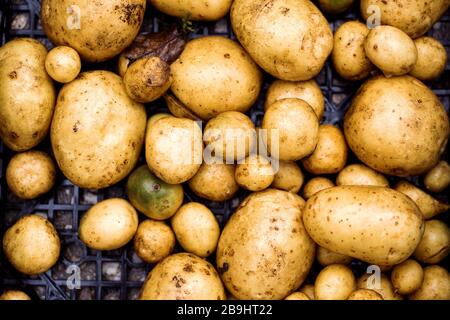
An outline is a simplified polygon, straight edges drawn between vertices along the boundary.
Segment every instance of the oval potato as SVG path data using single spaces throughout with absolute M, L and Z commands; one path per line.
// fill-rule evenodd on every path
M 410 73 L 413 76 L 422 81 L 427 81 L 435 79 L 439 77 L 444 71 L 446 66 L 447 60 L 447 53 L 445 48 L 442 43 L 435 39 L 431 37 L 422 37 L 414 40 L 418 53 L 418 58 Z
M 450 252 L 450 230 L 446 223 L 442 221 L 436 220 L 425 221 L 425 230 L 422 238 L 420 242 L 416 248 L 414 252 L 414 257 L 418 260 L 424 263 L 431 264 L 436 264 L 440 262 L 446 258 Z
M 220 19 L 227 14 L 231 6 L 232 0 L 150 0 L 153 6 L 163 13 L 173 16 L 190 20 L 213 21 Z
M 343 169 L 339 173 L 336 179 L 336 185 L 340 186 L 343 185 L 362 185 L 386 187 L 389 187 L 389 183 L 387 179 L 383 175 L 368 167 L 364 165 L 360 164 L 353 164 L 347 166 Z
M 267 188 L 271 185 L 274 180 L 274 171 L 271 162 L 266 158 L 258 154 L 252 154 L 246 158 L 240 163 L 236 166 L 235 177 L 236 182 L 242 187 L 248 190 L 253 191 L 259 191 L 263 190 Z
M 358 289 L 356 290 L 350 294 L 347 300 L 383 300 L 382 296 L 378 293 L 375 291 L 368 289 Z
M 395 289 L 399 294 L 404 295 L 410 294 L 417 290 L 421 287 L 423 280 L 423 270 L 419 263 L 411 259 L 409 259 L 397 265 L 393 268 L 391 275 L 391 281 Z
M 287 191 L 294 193 L 298 193 L 302 186 L 304 181 L 304 177 L 302 172 L 300 168 L 295 161 L 279 161 L 278 169 L 275 173 L 274 179 L 270 187 Z
M 356 288 L 356 281 L 351 269 L 344 265 L 340 264 L 331 264 L 320 271 L 315 281 L 314 287 L 315 289 L 315 298 L 318 300 L 346 300 L 349 296 Z
M 323 177 L 315 177 L 311 179 L 310 179 L 305 185 L 302 192 L 304 199 L 308 199 L 320 191 L 329 188 L 334 187 L 335 185 L 330 179 Z

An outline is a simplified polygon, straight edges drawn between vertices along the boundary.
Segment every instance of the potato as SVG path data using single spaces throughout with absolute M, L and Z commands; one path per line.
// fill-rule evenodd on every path
M 409 197 L 414 201 L 421 211 L 423 215 L 424 219 L 430 219 L 437 215 L 446 211 L 450 208 L 450 206 L 446 204 L 441 203 L 437 200 L 420 189 L 412 184 L 406 181 L 399 181 L 394 188 L 394 189 L 401 192 Z
M 156 263 L 160 261 L 171 254 L 176 244 L 175 236 L 171 228 L 165 222 L 148 219 L 140 223 L 136 232 L 133 243 L 135 252 L 141 259 L 147 263 Z
M 201 119 L 185 106 L 173 95 L 169 93 L 167 93 L 163 96 L 165 100 L 170 113 L 176 117 L 181 118 L 186 118 L 197 121 L 200 121 Z
M 268 87 L 264 108 L 266 111 L 275 101 L 288 98 L 295 98 L 303 100 L 310 105 L 316 114 L 318 119 L 322 119 L 325 107 L 324 96 L 319 86 L 315 80 L 312 79 L 307 81 L 300 81 L 294 82 L 288 81 L 276 80 Z
M 266 158 L 260 155 L 252 154 L 236 166 L 235 177 L 236 182 L 242 187 L 248 190 L 253 191 L 259 191 L 263 190 L 267 188 L 271 185 L 274 180 L 274 171 L 272 167 L 271 162 Z
M 372 29 L 371 29 L 367 36 L 364 44 L 366 55 L 372 63 L 382 70 L 382 71 L 386 76 L 401 75 L 409 73 L 417 62 L 418 52 L 413 40 L 405 33 L 401 30 L 397 28 L 389 26 L 378 26 Z
M 445 190 L 450 184 L 450 165 L 445 161 L 441 161 L 427 173 L 424 179 L 424 183 L 427 189 L 433 192 L 441 192 Z
M 422 37 L 414 40 L 418 53 L 418 58 L 415 64 L 409 74 L 422 81 L 425 81 L 437 79 L 444 71 L 446 66 L 447 60 L 447 53 L 442 43 L 435 39 L 431 37 Z
M 327 178 L 323 177 L 315 177 L 311 179 L 305 184 L 305 185 L 303 189 L 303 196 L 305 199 L 309 199 L 311 197 L 315 194 L 322 190 L 333 187 L 335 186 L 333 182 Z
M 318 139 L 317 145 L 313 153 L 309 156 L 303 159 L 302 160 L 303 167 L 309 172 L 317 175 L 322 174 L 332 174 L 341 171 L 345 166 L 347 159 L 347 147 L 344 136 L 340 129 L 332 125 L 324 124 L 319 126 Z
M 140 294 L 140 300 L 226 300 L 226 295 L 223 286 L 217 273 L 213 266 L 207 261 L 192 254 L 184 253 L 178 253 L 168 257 L 155 266 L 148 275 Z
M 280 161 L 278 171 L 275 172 L 274 180 L 271 185 L 272 189 L 273 188 L 279 189 L 291 192 L 295 194 L 298 193 L 302 186 L 304 181 L 304 177 L 302 172 L 300 168 L 295 161 Z
M 80 240 L 90 248 L 96 250 L 114 250 L 122 247 L 128 243 L 134 236 L 138 227 L 138 216 L 136 210 L 132 207 L 130 203 L 123 199 L 117 198 L 111 198 L 100 202 L 90 208 L 82 218 L 80 222 L 79 233 Z
M 25 152 L 16 154 L 11 159 L 6 170 L 6 181 L 10 190 L 21 199 L 33 199 L 51 190 L 55 182 L 56 176 L 56 169 L 52 159 L 45 153 L 40 151 L 27 151 Z
M 356 290 L 350 294 L 347 300 L 383 300 L 382 296 L 378 293 L 375 291 L 367 289 L 358 289 Z
M 447 270 L 437 265 L 433 265 L 424 268 L 424 279 L 421 287 L 408 298 L 411 300 L 450 300 L 450 275 Z
M 448 226 L 444 222 L 437 220 L 431 220 L 425 222 L 425 230 L 422 238 L 420 242 L 416 248 L 414 252 L 414 257 L 418 260 L 424 263 L 431 264 L 436 264 L 440 262 L 445 259 L 448 255 L 450 251 L 450 230 Z
M 220 233 L 219 225 L 213 213 L 207 207 L 202 204 L 194 202 L 190 202 L 182 206 L 172 218 L 171 220 L 171 224 L 178 241 L 185 251 L 192 253 L 203 258 L 208 256 L 214 252 L 216 248 Z
M 368 263 L 386 266 L 393 265 L 403 262 L 413 253 L 423 234 L 424 226 L 422 215 L 419 209 L 411 199 L 401 193 L 388 188 L 371 186 L 339 186 L 324 190 L 308 199 L 303 214 L 303 222 L 308 233 L 317 244 L 329 250 L 356 258 Z M 402 241 L 398 241 L 401 237 Z
M 316 256 L 317 260 L 321 266 L 326 266 L 334 264 L 339 264 L 346 265 L 350 264 L 353 259 L 351 257 L 334 252 L 331 251 L 323 247 L 319 246 L 317 247 Z
M 24 151 L 32 148 L 39 144 L 48 133 L 54 110 L 56 95 L 52 81 L 45 70 L 45 58 L 47 54 L 46 48 L 37 40 L 26 38 L 17 38 L 0 47 L 0 138 L 6 146 L 14 151 Z
M 274 102 L 265 113 L 262 122 L 262 129 L 266 130 L 267 134 L 265 143 L 272 157 L 278 158 L 285 161 L 294 161 L 299 160 L 311 154 L 316 147 L 319 137 L 319 122 L 317 117 L 310 105 L 303 100 L 292 98 L 288 98 Z M 300 122 L 303 125 L 299 126 Z
M 168 113 L 159 113 L 151 115 L 147 122 L 147 130 L 158 120 L 162 118 L 168 117 L 172 117 L 172 115 Z
M 299 290 L 299 292 L 303 293 L 308 296 L 309 299 L 311 300 L 315 300 L 315 292 L 314 285 L 310 284 L 304 284 Z
M 220 114 L 208 121 L 204 131 L 203 140 L 206 146 L 206 151 L 212 156 L 210 157 L 222 160 L 224 163 L 231 164 L 236 160 L 240 160 L 246 157 L 254 147 L 256 142 L 256 136 L 255 127 L 251 119 L 242 113 L 234 111 L 229 111 Z
M 3 251 L 6 257 L 13 267 L 23 274 L 30 275 L 36 275 L 48 271 L 58 260 L 60 253 L 60 240 L 54 226 L 46 219 L 37 215 L 25 215 L 6 231 L 3 238 Z
M 319 0 L 319 4 L 321 9 L 325 12 L 331 14 L 337 14 L 342 13 L 349 9 L 353 3 L 355 1 L 353 0 Z
M 403 300 L 402 296 L 395 292 L 394 288 L 388 277 L 384 274 L 381 274 L 379 278 L 377 278 L 377 275 L 364 274 L 364 275 L 360 277 L 357 281 L 357 289 L 366 289 L 374 291 L 380 295 L 383 300 Z
M 395 289 L 399 294 L 404 295 L 410 294 L 417 290 L 421 287 L 423 280 L 423 270 L 419 263 L 411 259 L 409 259 L 397 265 L 393 269 L 391 275 L 391 281 Z
M 194 176 L 201 166 L 203 153 L 202 132 L 200 128 L 195 121 L 185 118 L 165 117 L 156 121 L 153 126 L 149 127 L 146 132 L 145 153 L 147 163 L 150 169 L 161 179 L 167 183 L 172 184 L 177 184 L 185 182 Z
M 233 111 L 246 112 L 255 102 L 259 94 L 262 81 L 262 75 L 257 66 L 250 57 L 238 43 L 229 39 L 219 36 L 209 36 L 196 39 L 187 43 L 183 52 L 171 66 L 173 81 L 171 89 L 175 96 L 190 110 L 204 120 L 208 120 L 225 111 Z
M 80 74 L 78 78 L 63 87 L 59 94 L 51 129 L 51 139 L 53 151 L 57 162 L 64 175 L 75 184 L 82 188 L 99 189 L 113 185 L 127 176 L 136 164 L 141 151 L 144 139 L 146 122 L 146 113 L 143 105 L 133 101 L 127 96 L 120 77 L 108 71 L 91 71 Z
M 284 300 L 310 300 L 310 299 L 305 293 L 299 292 L 294 292 L 285 298 Z
M 15 290 L 9 290 L 4 292 L 2 293 L 4 294 L 0 295 L 0 301 L 5 300 L 13 300 L 17 301 L 24 300 L 31 300 L 31 298 L 25 293 L 21 291 Z
M 225 201 L 231 199 L 239 189 L 239 186 L 235 180 L 235 165 L 229 165 L 221 163 L 213 163 L 211 164 L 203 163 L 197 173 L 188 182 L 189 187 L 197 196 L 214 201 Z
M 450 129 L 448 116 L 442 104 L 433 92 L 418 80 L 409 76 L 387 78 L 380 76 L 367 81 L 359 90 L 344 118 L 344 131 L 347 143 L 358 158 L 368 166 L 382 173 L 399 176 L 410 176 L 423 174 L 435 166 L 444 150 L 450 133 Z
M 411 38 L 416 38 L 426 33 L 447 9 L 450 3 L 446 0 L 425 1 L 421 0 L 399 0 L 395 1 L 377 0 L 361 0 L 361 12 L 364 19 L 371 21 L 370 17 L 375 13 L 372 6 L 375 6 L 380 9 L 378 17 L 381 18 L 381 24 L 391 25 L 400 29 L 407 33 Z
M 70 47 L 64 46 L 59 46 L 52 49 L 48 54 L 45 60 L 45 68 L 50 77 L 56 81 L 62 83 L 67 83 L 73 81 L 77 77 L 80 72 L 81 68 L 81 62 L 80 57 L 76 50 Z
M 321 70 L 332 50 L 333 42 L 333 35 L 326 19 L 314 4 L 307 0 L 275 0 L 268 2 L 262 2 L 258 0 L 235 0 L 231 8 L 231 21 L 234 32 L 240 42 L 257 64 L 267 72 L 279 79 L 292 81 L 307 80 L 314 78 Z
M 334 35 L 334 44 L 332 54 L 332 61 L 335 69 L 339 75 L 345 79 L 354 81 L 366 78 L 374 68 L 374 66 L 368 58 L 365 51 L 364 44 L 369 31 L 368 27 L 364 24 L 358 21 L 348 21 L 341 25 L 336 31 Z
M 364 165 L 360 164 L 353 164 L 345 167 L 338 175 L 336 179 L 336 185 L 340 186 L 343 185 L 368 185 L 384 187 L 389 187 L 389 183 L 387 179 L 383 175 L 368 167 Z
M 268 189 L 264 191 L 253 193 L 242 202 L 237 210 L 228 221 L 220 237 L 216 254 L 217 267 L 223 281 L 228 290 L 238 299 L 283 299 L 299 287 L 306 277 L 314 260 L 315 250 L 315 245 L 306 232 L 301 221 L 302 210 L 304 206 L 304 200 L 298 196 L 288 192 L 274 189 Z
M 192 0 L 150 0 L 153 6 L 160 11 L 166 14 L 180 18 L 184 18 L 190 20 L 205 20 L 210 21 L 219 20 L 227 14 L 230 8 L 232 0 Z
M 128 57 L 127 59 L 125 52 L 122 52 L 119 57 L 118 59 L 117 70 L 119 75 L 123 78 L 131 63 L 131 61 Z
M 356 289 L 356 281 L 354 276 L 351 270 L 347 266 L 340 264 L 333 264 L 328 266 L 321 270 L 316 279 L 314 284 L 315 290 L 315 298 L 318 300 L 346 300 L 351 293 Z
M 92 62 L 108 61 L 129 46 L 137 35 L 143 21 L 146 4 L 146 0 L 112 0 L 107 2 L 76 0 L 42 0 L 40 16 L 42 22 L 42 26 L 48 38 L 56 45 L 66 45 L 76 49 L 83 59 Z M 101 10 L 98 9 L 101 4 Z

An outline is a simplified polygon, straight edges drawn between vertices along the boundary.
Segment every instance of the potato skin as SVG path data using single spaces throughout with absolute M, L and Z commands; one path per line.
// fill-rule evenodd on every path
M 310 284 L 305 284 L 307 285 L 303 285 L 299 290 L 299 292 L 303 293 L 308 296 L 309 299 L 311 300 L 315 300 L 315 290 L 314 285 Z
M 346 265 L 350 264 L 353 259 L 351 257 L 334 252 L 331 251 L 323 247 L 319 246 L 318 245 L 316 252 L 316 258 L 320 265 L 325 266 L 331 265 L 334 264 L 339 264 Z
M 350 294 L 347 300 L 383 300 L 382 296 L 378 293 L 375 291 L 368 289 L 358 289 L 356 290 Z
M 435 39 L 431 37 L 422 37 L 414 40 L 418 53 L 418 58 L 410 73 L 413 76 L 422 81 L 427 81 L 435 79 L 439 77 L 444 71 L 446 66 L 447 58 L 447 53 L 442 43 Z
M 424 263 L 431 264 L 436 264 L 440 262 L 446 258 L 450 252 L 450 230 L 448 226 L 444 222 L 437 220 L 431 220 L 425 222 L 425 230 L 422 238 L 420 242 L 416 248 L 414 252 L 414 257 L 418 260 Z
M 411 255 L 422 237 L 424 226 L 422 215 L 418 207 L 406 196 L 396 191 L 387 188 L 370 186 L 338 186 L 321 191 L 308 199 L 303 215 L 303 220 L 305 227 L 309 234 L 317 244 L 335 252 L 353 257 L 369 263 L 384 266 L 394 265 L 402 262 Z M 397 241 L 398 237 L 402 239 L 401 243 Z
M 420 288 L 411 295 L 409 297 L 410 300 L 450 300 L 450 276 L 449 272 L 445 269 L 437 265 L 433 265 L 424 268 L 424 279 Z
M 9 290 L 4 292 L 2 293 L 4 294 L 0 295 L 0 301 L 5 301 L 9 300 L 10 301 L 14 301 L 31 300 L 31 298 L 25 293 L 21 291 L 15 290 Z
M 216 255 L 217 266 L 222 279 L 228 290 L 238 299 L 282 299 L 299 287 L 308 273 L 314 259 L 315 245 L 306 232 L 301 221 L 302 209 L 304 205 L 303 199 L 291 193 L 273 189 L 268 189 L 264 191 L 253 193 L 245 199 L 237 210 L 228 221 L 220 237 Z
M 316 279 L 314 284 L 316 300 L 346 300 L 351 293 L 356 290 L 356 281 L 351 269 L 344 265 L 340 264 L 332 264 L 321 270 Z
M 257 0 L 235 0 L 232 5 L 230 14 L 233 29 L 239 41 L 256 62 L 260 66 L 267 72 L 279 79 L 291 81 L 308 80 L 313 78 L 319 73 L 332 50 L 333 42 L 333 35 L 327 21 L 318 8 L 311 2 L 307 0 L 274 0 L 269 2 Z
M 274 179 L 271 185 L 272 189 L 273 188 L 279 189 L 291 192 L 297 194 L 303 185 L 304 179 L 303 173 L 297 163 L 293 161 L 280 161 L 278 170 L 275 174 Z
M 370 167 L 382 173 L 399 176 L 410 176 L 423 174 L 435 166 L 447 143 L 450 132 L 448 116 L 442 104 L 433 92 L 417 79 L 407 76 L 387 78 L 380 76 L 368 80 L 359 90 L 344 118 L 344 132 L 348 145 L 360 160 Z M 396 128 L 390 131 L 386 128 Z
M 148 219 L 140 223 L 135 234 L 133 242 L 134 252 L 144 261 L 148 263 L 156 263 L 163 259 L 172 253 L 176 243 L 175 235 L 170 227 L 165 222 Z
M 419 263 L 412 259 L 408 259 L 400 264 L 395 266 L 394 267 L 391 274 L 391 281 L 395 289 L 399 294 L 403 295 L 410 294 L 417 290 L 421 287 L 423 280 L 423 270 Z
M 320 191 L 329 188 L 334 187 L 335 185 L 330 179 L 323 177 L 315 177 L 311 179 L 310 179 L 305 185 L 302 192 L 304 199 L 308 199 Z
M 186 253 L 179 253 L 167 257 L 153 268 L 147 277 L 140 295 L 140 300 L 225 300 L 226 296 L 224 288 L 216 271 L 210 263 L 192 254 Z
M 227 14 L 230 8 L 232 0 L 161 0 L 150 0 L 153 6 L 160 11 L 169 15 L 190 20 L 213 21 L 218 20 Z
M 263 190 L 267 188 L 271 185 L 274 180 L 274 171 L 270 162 L 267 158 L 257 154 L 252 154 L 246 158 L 240 163 L 236 166 L 235 177 L 236 182 L 242 187 L 248 190 L 253 191 L 259 191 Z
M 284 300 L 310 300 L 310 299 L 305 293 L 301 292 L 294 292 L 285 298 Z
M 363 274 L 357 281 L 357 289 L 367 289 L 372 290 L 376 292 L 381 296 L 383 300 L 403 300 L 403 297 L 396 292 L 389 278 L 385 274 L 381 274 L 379 285 L 377 288 L 378 283 L 372 282 L 374 278 L 368 278 L 374 276 L 369 274 Z
M 427 173 L 424 179 L 424 183 L 427 189 L 433 192 L 441 192 L 445 190 L 450 184 L 450 165 L 445 161 L 441 161 Z
M 368 167 L 364 165 L 360 164 L 353 164 L 345 167 L 338 175 L 336 179 L 336 185 L 368 185 L 385 187 L 389 187 L 389 183 L 387 179 L 383 175 Z
M 77 77 L 80 72 L 81 68 L 81 62 L 80 57 L 76 50 L 70 47 L 64 46 L 59 46 L 52 49 L 47 55 L 45 62 L 45 68 L 48 74 L 56 81 L 63 83 L 67 83 L 73 81 Z
M 24 151 L 32 148 L 41 142 L 48 133 L 54 110 L 56 97 L 56 93 L 51 79 L 45 71 L 45 58 L 47 54 L 47 50 L 39 41 L 28 38 L 17 38 L 0 47 L 0 138 L 6 146 L 14 151 Z

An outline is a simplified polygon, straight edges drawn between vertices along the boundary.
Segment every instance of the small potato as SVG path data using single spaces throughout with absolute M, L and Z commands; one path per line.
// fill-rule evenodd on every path
M 353 259 L 351 257 L 334 252 L 331 251 L 323 247 L 319 246 L 318 247 L 316 253 L 316 258 L 317 260 L 322 266 L 326 266 L 334 264 L 339 264 L 346 265 L 350 264 Z
M 218 20 L 227 14 L 231 6 L 232 0 L 180 0 L 150 0 L 149 2 L 158 10 L 168 15 L 191 20 L 210 21 Z
M 367 289 L 358 289 L 353 292 L 350 295 L 347 300 L 383 300 L 382 296 L 378 293 L 375 291 Z
M 81 70 L 81 62 L 80 57 L 77 51 L 70 47 L 66 46 L 58 46 L 49 51 L 45 60 L 45 68 L 50 77 L 56 81 L 62 83 L 67 83 L 73 81 L 77 77 Z
M 270 161 L 266 158 L 260 155 L 255 155 L 253 154 L 246 158 L 240 163 L 236 166 L 235 177 L 236 182 L 242 187 L 248 190 L 253 191 L 259 191 L 263 190 L 267 188 L 271 185 L 274 180 L 275 174 Z
M 271 185 L 271 187 L 287 191 L 294 193 L 298 193 L 302 186 L 304 181 L 304 177 L 302 172 L 300 168 L 295 161 L 280 161 L 278 170 L 275 174 L 274 179 Z
M 310 299 L 305 293 L 301 292 L 294 292 L 285 298 L 284 300 L 310 300 Z
M 100 202 L 90 208 L 80 221 L 79 234 L 80 240 L 90 248 L 96 250 L 114 250 L 120 248 L 126 244 L 132 239 L 136 232 L 138 227 L 138 216 L 135 209 L 126 200 L 118 198 L 112 198 Z
M 333 182 L 329 179 L 324 177 L 314 177 L 306 183 L 303 189 L 303 196 L 305 199 L 309 199 L 311 197 L 315 194 L 322 190 L 333 187 L 335 186 Z
M 342 13 L 349 9 L 353 3 L 355 1 L 353 0 L 319 0 L 319 5 L 322 10 L 327 13 L 332 14 L 337 14 Z
M 321 174 L 331 174 L 339 172 L 345 166 L 347 159 L 347 148 L 344 136 L 340 129 L 332 125 L 324 124 L 319 127 L 317 146 L 312 154 L 306 158 L 302 159 L 302 163 L 305 169 L 311 173 L 318 175 Z
M 303 285 L 299 290 L 299 292 L 303 293 L 311 300 L 315 300 L 315 292 L 314 285 L 310 284 L 305 284 L 307 285 Z
M 22 291 L 14 290 L 9 290 L 4 292 L 2 293 L 4 294 L 0 295 L 0 301 L 5 300 L 13 300 L 17 301 L 22 300 L 31 300 L 31 299 L 27 294 Z
M 317 300 L 346 300 L 351 293 L 356 289 L 356 283 L 355 278 L 351 270 L 347 266 L 339 264 L 333 264 L 328 266 L 321 270 L 316 279 L 314 284 L 315 290 L 315 296 Z
M 437 220 L 430 220 L 425 222 L 425 230 L 422 238 L 414 253 L 414 257 L 418 260 L 424 263 L 431 264 L 436 264 L 440 262 L 447 257 L 450 251 L 450 230 L 448 226 L 444 222 Z
M 441 192 L 445 190 L 450 184 L 450 165 L 445 161 L 440 161 L 436 166 L 427 173 L 424 179 L 424 183 L 427 189 L 433 192 Z
M 442 43 L 435 39 L 431 37 L 422 37 L 414 40 L 418 53 L 418 58 L 410 73 L 413 76 L 420 80 L 425 81 L 433 80 L 438 78 L 442 74 L 445 69 L 447 61 L 447 53 Z
M 411 259 L 409 259 L 397 265 L 393 268 L 391 275 L 391 281 L 395 289 L 399 294 L 404 295 L 410 294 L 417 290 L 421 287 L 423 280 L 423 270 L 419 263 Z
M 313 79 L 306 81 L 299 81 L 295 82 L 279 80 L 275 80 L 268 89 L 264 106 L 265 111 L 276 101 L 287 98 L 295 98 L 303 100 L 310 105 L 316 114 L 318 119 L 322 119 L 325 107 L 324 96 L 319 86 L 315 80 Z
M 12 157 L 7 167 L 6 174 L 6 182 L 13 193 L 22 199 L 33 199 L 51 190 L 55 182 L 56 174 L 56 170 L 54 162 L 46 153 L 39 151 L 28 151 L 21 153 L 19 153 Z
M 171 224 L 177 239 L 183 249 L 200 257 L 205 258 L 214 252 L 216 248 L 220 233 L 219 225 L 213 213 L 207 207 L 202 204 L 194 202 L 190 202 L 182 206 L 175 215 L 171 218 Z
M 397 293 L 396 293 L 392 284 L 388 277 L 384 274 L 381 274 L 380 278 L 378 278 L 377 274 L 365 274 L 357 280 L 357 289 L 367 289 L 372 290 L 376 292 L 385 300 L 403 300 L 403 297 Z
M 164 96 L 167 106 L 171 114 L 176 117 L 181 118 L 185 118 L 190 119 L 196 121 L 201 121 L 201 119 L 184 105 L 173 95 L 167 92 Z
M 389 183 L 387 179 L 383 175 L 368 167 L 364 165 L 360 164 L 353 164 L 345 167 L 338 175 L 336 179 L 336 185 L 340 186 L 343 185 L 368 185 L 385 187 L 389 187 Z
M 409 297 L 410 300 L 450 300 L 450 276 L 449 272 L 445 269 L 437 265 L 433 265 L 424 268 L 424 279 L 420 288 Z
M 134 249 L 137 255 L 144 261 L 151 264 L 156 263 L 163 259 L 172 253 L 176 243 L 175 236 L 171 228 L 165 223 L 161 221 L 157 221 L 148 219 L 140 223 L 137 229 L 134 239 Z

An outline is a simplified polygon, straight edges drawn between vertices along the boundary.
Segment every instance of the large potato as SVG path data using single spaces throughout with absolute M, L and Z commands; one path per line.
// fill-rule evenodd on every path
M 51 140 L 54 154 L 57 162 L 64 175 L 75 184 L 83 188 L 99 189 L 104 188 L 116 183 L 128 175 L 137 162 L 143 144 L 146 122 L 146 115 L 144 106 L 130 99 L 124 89 L 122 81 L 119 76 L 107 71 L 92 71 L 83 73 L 74 81 L 64 86 L 59 94 L 51 129 Z
M 414 252 L 414 257 L 418 260 L 424 263 L 431 264 L 436 264 L 440 262 L 446 258 L 450 252 L 450 230 L 446 223 L 438 220 L 431 220 L 425 222 L 425 230 L 422 238 L 420 242 L 416 248 Z
M 257 66 L 239 44 L 229 39 L 218 36 L 207 36 L 188 42 L 182 54 L 171 66 L 173 76 L 172 91 L 179 100 L 189 109 L 203 119 L 209 119 L 225 111 L 235 111 L 246 112 L 255 102 L 259 94 L 262 81 L 262 75 Z
M 231 21 L 234 32 L 243 46 L 257 63 L 266 71 L 279 79 L 293 81 L 308 80 L 316 76 L 321 70 L 333 47 L 333 35 L 326 19 L 314 4 L 308 0 L 274 0 L 270 1 L 250 0 L 234 0 L 231 10 Z
M 266 191 L 253 193 L 243 201 L 238 209 L 231 217 L 224 229 L 220 238 L 216 254 L 218 270 L 227 289 L 238 299 L 282 299 L 299 287 L 307 275 L 314 260 L 315 245 L 306 232 L 301 221 L 302 210 L 304 205 L 303 199 L 291 193 L 273 189 L 267 189 Z
M 410 300 L 450 300 L 450 276 L 449 272 L 445 269 L 437 265 L 433 265 L 424 268 L 424 279 L 421 287 L 411 295 L 409 297 Z
M 184 18 L 190 20 L 204 20 L 211 21 L 218 20 L 227 14 L 230 8 L 232 0 L 150 0 L 153 6 L 163 13 L 180 18 Z
M 105 61 L 117 55 L 131 44 L 138 33 L 143 20 L 147 0 L 111 0 L 107 1 L 95 0 L 88 1 L 82 0 L 43 0 L 41 6 L 41 12 L 40 16 L 43 28 L 48 38 L 56 45 L 66 45 L 76 49 L 82 58 L 91 62 Z
M 401 193 L 388 188 L 371 186 L 338 186 L 321 191 L 308 199 L 303 215 L 303 220 L 305 227 L 309 234 L 317 244 L 332 251 L 359 259 L 369 263 L 385 266 L 395 265 L 402 262 L 412 254 L 422 237 L 424 226 L 422 215 L 419 209 L 411 199 Z
M 441 154 L 445 149 L 450 132 L 448 116 L 442 104 L 433 92 L 418 80 L 409 76 L 387 78 L 380 76 L 367 81 L 360 89 L 345 116 L 344 123 L 344 133 L 349 146 L 360 160 L 370 167 L 380 172 L 391 175 L 404 176 L 418 175 L 426 172 L 436 165 Z
M 418 53 L 418 58 L 410 73 L 413 76 L 422 81 L 426 81 L 435 79 L 439 77 L 444 71 L 447 63 L 447 53 L 445 48 L 442 43 L 435 39 L 431 37 L 422 37 L 414 40 Z
M 11 149 L 15 151 L 25 151 L 39 144 L 48 133 L 55 105 L 56 95 L 51 79 L 45 71 L 45 59 L 48 51 L 39 41 L 32 39 L 19 38 L 9 42 L 0 48 L 0 139 Z
M 368 185 L 385 187 L 389 187 L 389 183 L 387 179 L 383 175 L 368 167 L 364 165 L 360 164 L 353 164 L 345 167 L 338 175 L 336 179 L 336 185 Z

